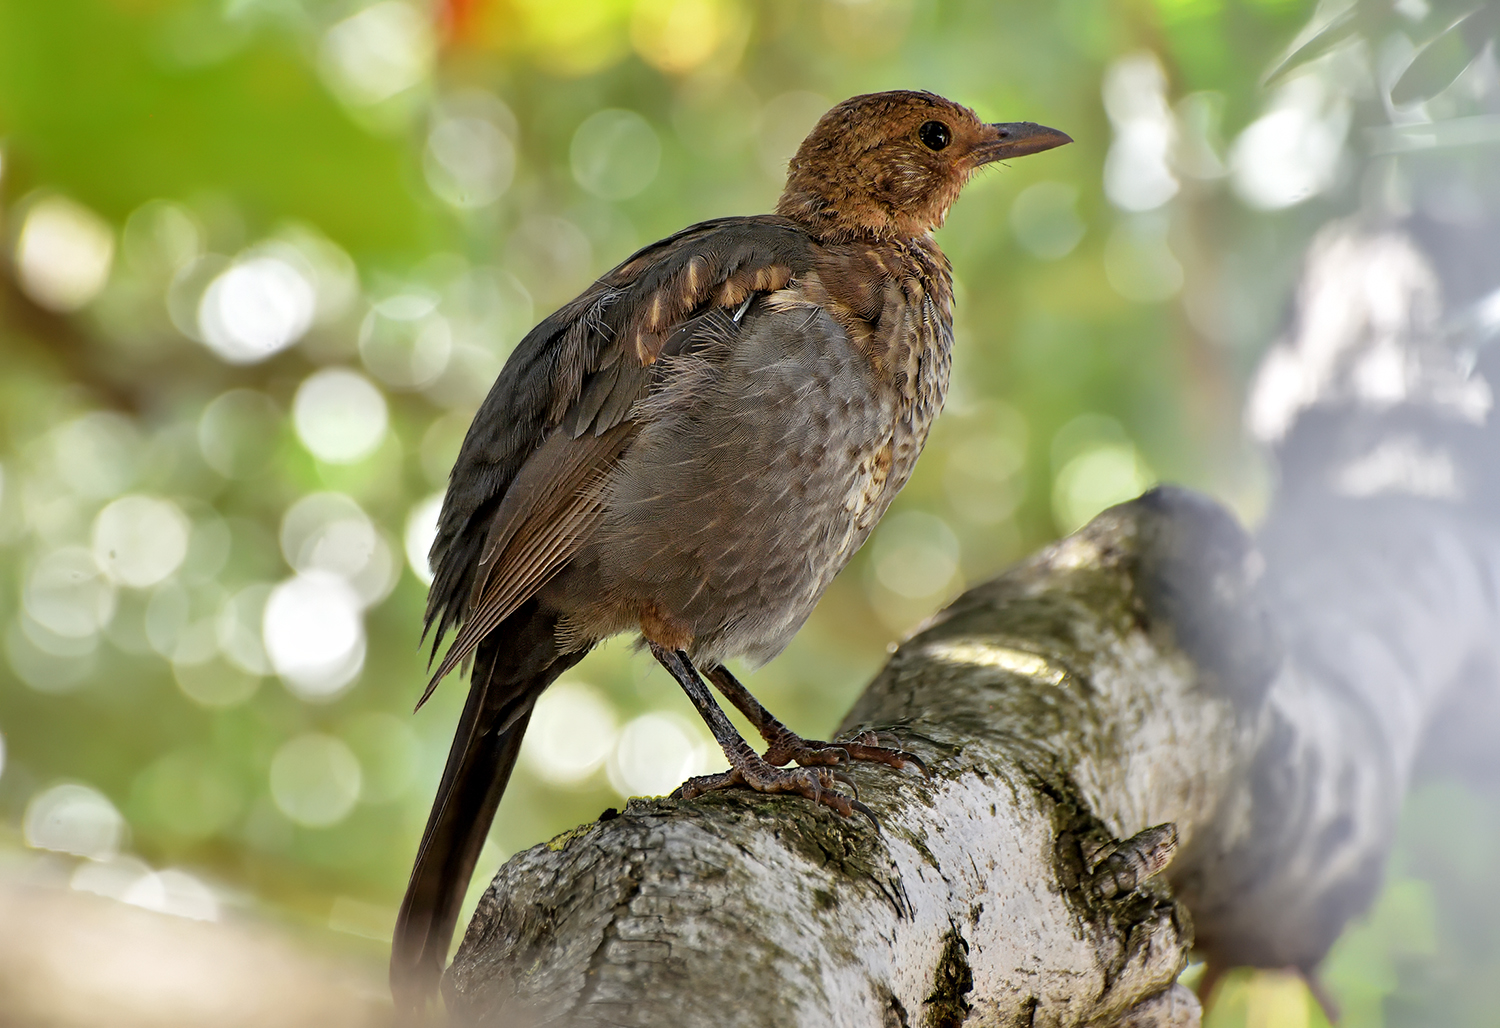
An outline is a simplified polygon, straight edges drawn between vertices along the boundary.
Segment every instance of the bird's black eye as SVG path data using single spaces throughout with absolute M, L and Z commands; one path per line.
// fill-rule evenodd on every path
M 952 139 L 948 126 L 938 120 L 928 121 L 921 125 L 918 131 L 919 140 L 928 148 L 935 151 L 940 151 L 947 147 Z

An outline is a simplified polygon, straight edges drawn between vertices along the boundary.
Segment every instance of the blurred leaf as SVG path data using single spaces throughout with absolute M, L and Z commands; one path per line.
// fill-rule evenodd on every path
M 1374 19 L 1367 5 L 1356 3 L 1338 14 L 1325 26 L 1274 66 L 1264 75 L 1263 84 L 1268 87 L 1277 85 L 1289 75 L 1347 42 L 1365 35 L 1369 26 Z
M 1391 102 L 1399 107 L 1428 100 L 1445 90 L 1464 72 L 1494 38 L 1500 26 L 1500 8 L 1488 6 L 1470 12 L 1425 46 L 1391 89 Z

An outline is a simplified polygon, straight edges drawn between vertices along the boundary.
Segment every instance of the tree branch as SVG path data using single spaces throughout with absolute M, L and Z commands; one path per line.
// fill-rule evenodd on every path
M 1154 875 L 1213 818 L 1249 741 L 1247 700 L 1265 692 L 1265 662 L 1259 655 L 1213 651 L 1218 677 L 1211 683 L 1174 644 L 1164 617 L 1175 603 L 1205 603 L 1238 613 L 1255 602 L 1244 568 L 1249 543 L 1222 511 L 1184 492 L 1160 492 L 1113 511 L 994 582 L 969 593 L 899 651 L 852 711 L 843 729 L 888 731 L 930 764 L 932 779 L 856 768 L 862 796 L 881 820 L 882 832 L 798 800 L 726 793 L 687 802 L 633 800 L 621 816 L 577 830 L 513 858 L 484 896 L 447 982 L 449 1006 L 473 1021 L 489 1024 L 865 1025 L 1058 1024 L 1114 1024 L 1134 1009 L 1137 1024 L 1196 1024 L 1196 1000 L 1174 985 L 1192 936 L 1189 917 Z M 1213 575 L 1177 578 L 1168 545 L 1184 532 L 1210 543 Z

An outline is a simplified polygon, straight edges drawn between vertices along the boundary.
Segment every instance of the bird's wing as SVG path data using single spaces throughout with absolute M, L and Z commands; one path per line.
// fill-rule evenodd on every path
M 511 356 L 473 421 L 452 473 L 431 555 L 435 575 L 425 620 L 437 646 L 448 627 L 462 626 L 427 690 L 474 651 L 479 641 L 559 570 L 599 521 L 606 476 L 636 432 L 629 410 L 650 389 L 660 356 L 687 344 L 695 323 L 711 310 L 738 308 L 757 293 L 778 290 L 811 265 L 812 242 L 804 231 L 786 219 L 768 216 L 717 220 L 697 225 L 635 254 L 527 334 Z

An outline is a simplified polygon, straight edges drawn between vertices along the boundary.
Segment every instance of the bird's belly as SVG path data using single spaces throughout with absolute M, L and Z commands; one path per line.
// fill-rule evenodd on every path
M 606 593 L 615 600 L 615 620 L 648 616 L 683 631 L 694 659 L 713 663 L 738 655 L 764 662 L 782 649 L 805 620 L 833 578 L 868 535 L 904 478 L 901 468 L 892 475 L 892 455 L 901 445 L 895 394 L 880 385 L 866 359 L 836 329 L 821 337 L 823 346 L 745 347 L 674 377 L 682 403 L 664 397 L 663 415 L 647 423 L 615 475 L 606 521 L 586 555 Z

